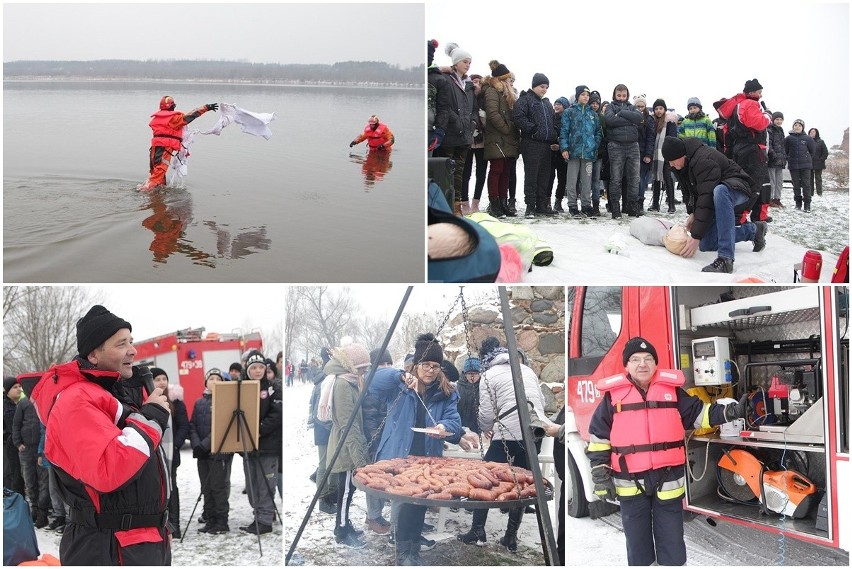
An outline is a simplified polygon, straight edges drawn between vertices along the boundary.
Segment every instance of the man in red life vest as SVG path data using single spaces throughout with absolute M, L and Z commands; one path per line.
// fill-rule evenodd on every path
M 726 423 L 747 414 L 747 397 L 726 404 L 702 402 L 699 398 L 689 395 L 681 388 L 685 380 L 681 370 L 657 369 L 658 358 L 654 346 L 639 336 L 627 341 L 623 351 L 623 362 L 627 373 L 599 380 L 596 385 L 604 395 L 590 422 L 590 441 L 586 451 L 591 463 L 595 492 L 601 499 L 619 500 L 627 549 L 628 565 L 685 565 L 686 551 L 683 535 L 683 498 L 685 491 L 685 464 L 684 431 Z
M 169 96 L 164 96 L 161 100 L 159 106 L 160 110 L 152 115 L 152 120 L 148 123 L 153 132 L 153 136 L 150 149 L 150 177 L 142 187 L 145 191 L 166 183 L 165 179 L 171 158 L 180 150 L 184 126 L 188 124 L 208 111 L 218 111 L 218 103 L 207 104 L 186 114 L 175 110 L 175 100 Z
M 370 150 L 389 150 L 395 141 L 393 134 L 386 124 L 380 122 L 379 118 L 375 114 L 368 119 L 368 122 L 364 129 L 363 133 L 356 137 L 350 144 L 350 148 L 367 139 Z

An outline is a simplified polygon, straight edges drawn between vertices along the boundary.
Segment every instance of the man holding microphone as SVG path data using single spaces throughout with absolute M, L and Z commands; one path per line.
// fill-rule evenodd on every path
M 72 361 L 51 367 L 35 387 L 31 397 L 47 430 L 46 456 L 54 466 L 63 500 L 69 507 L 69 518 L 59 547 L 62 565 L 169 565 L 171 561 L 167 506 L 169 498 L 168 474 L 171 470 L 166 449 L 169 443 L 169 405 L 161 388 L 153 388 L 153 380 L 147 368 L 131 365 L 136 354 L 131 335 L 132 325 L 96 304 L 77 323 L 77 355 Z

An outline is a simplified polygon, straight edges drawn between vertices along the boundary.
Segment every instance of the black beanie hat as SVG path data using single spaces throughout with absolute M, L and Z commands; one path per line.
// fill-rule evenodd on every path
M 441 369 L 448 381 L 454 383 L 458 382 L 460 378 L 460 374 L 458 370 L 454 364 L 450 361 L 445 359 L 441 364 Z
M 491 70 L 491 76 L 498 79 L 504 79 L 508 77 L 511 73 L 509 69 L 503 64 L 496 60 L 492 60 L 488 63 Z
M 632 355 L 636 353 L 645 352 L 649 353 L 653 357 L 655 364 L 658 363 L 658 358 L 657 353 L 653 345 L 648 341 L 641 337 L 636 336 L 630 339 L 626 344 L 623 351 L 623 365 L 627 366 L 627 362 Z
M 388 349 L 384 350 L 380 358 L 379 349 L 378 347 L 370 352 L 370 359 L 371 365 L 386 364 L 393 364 L 393 360 L 390 353 Z
M 481 357 L 483 359 L 495 349 L 501 346 L 498 338 L 493 336 L 489 336 L 484 339 L 481 344 L 479 352 Z
M 3 382 L 3 387 L 4 393 L 8 393 L 13 386 L 18 382 L 16 376 L 5 376 Z
M 545 84 L 549 86 L 549 80 L 545 74 L 541 73 L 535 73 L 533 77 L 532 84 L 532 88 Z
M 748 93 L 764 89 L 756 78 L 746 81 L 744 86 L 743 93 Z
M 667 136 L 664 140 L 662 147 L 662 156 L 667 161 L 675 160 L 686 155 L 686 149 L 684 141 L 679 138 Z
M 577 100 L 582 93 L 585 92 L 590 94 L 591 96 L 591 93 L 589 89 L 586 85 L 578 85 L 575 89 L 575 100 Z
M 204 384 L 206 388 L 209 379 L 211 375 L 218 375 L 223 381 L 227 377 L 223 374 L 219 368 L 210 368 L 205 375 Z
M 168 380 L 168 376 L 164 369 L 154 367 L 149 370 L 152 374 L 152 378 L 156 378 L 160 375 L 165 375 Z
M 444 359 L 443 350 L 436 340 L 434 335 L 429 333 L 418 335 L 415 347 L 413 362 L 417 364 L 424 362 L 436 362 L 441 363 Z
M 663 99 L 659 98 L 654 101 L 652 109 L 654 109 L 659 106 L 663 106 L 662 107 L 667 109 L 667 107 L 666 103 Z
M 595 90 L 594 90 L 590 92 L 589 104 L 596 101 L 599 105 L 601 102 L 601 97 L 599 92 Z
M 434 39 L 430 39 L 432 40 L 427 40 L 427 67 L 432 65 L 435 51 L 438 46 L 438 41 Z
M 777 111 L 772 113 L 772 119 L 774 120 L 777 118 L 785 119 L 783 113 Z
M 77 331 L 77 346 L 79 355 L 85 359 L 95 349 L 121 329 L 126 328 L 132 332 L 132 326 L 126 321 L 109 312 L 106 308 L 100 305 L 95 305 L 88 311 L 86 315 L 79 319 L 76 325 Z

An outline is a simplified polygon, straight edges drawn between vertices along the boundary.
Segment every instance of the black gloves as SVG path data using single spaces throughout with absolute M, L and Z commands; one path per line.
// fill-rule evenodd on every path
M 749 411 L 749 403 L 748 394 L 744 394 L 741 398 L 738 403 L 731 403 L 726 406 L 724 410 L 724 416 L 727 422 L 730 422 L 738 418 L 746 418 Z
M 349 147 L 351 148 L 357 144 L 355 143 L 357 142 L 353 141 L 351 143 L 350 141 Z
M 210 103 L 206 105 L 207 109 L 211 111 L 218 111 L 218 103 Z
M 611 468 L 607 465 L 599 465 L 592 468 L 592 476 L 594 484 L 594 492 L 600 500 L 606 500 L 615 501 L 617 498 L 615 487 L 611 477 Z

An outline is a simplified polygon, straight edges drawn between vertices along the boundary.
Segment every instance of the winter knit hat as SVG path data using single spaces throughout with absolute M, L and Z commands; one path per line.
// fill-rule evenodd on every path
M 592 94 L 591 93 L 589 89 L 586 85 L 578 85 L 575 89 L 575 99 L 576 101 L 583 92 L 589 93 L 590 96 Z
M 661 106 L 665 109 L 667 109 L 667 107 L 666 103 L 663 99 L 659 98 L 654 101 L 653 106 L 652 108 L 655 109 Z
M 601 103 L 601 97 L 599 92 L 595 90 L 590 92 L 590 94 L 589 103 L 596 102 L 599 104 Z
M 453 66 L 454 65 L 465 59 L 473 59 L 470 53 L 462 49 L 455 43 L 448 43 L 445 49 L 446 54 L 451 58 Z
M 77 346 L 79 355 L 85 359 L 89 354 L 117 332 L 125 327 L 132 332 L 132 326 L 126 321 L 109 312 L 106 308 L 100 305 L 95 305 L 88 311 L 86 315 L 79 319 L 76 325 L 77 331 Z
M 444 358 L 442 347 L 438 343 L 434 335 L 429 333 L 419 335 L 415 344 L 413 362 L 417 364 L 424 362 L 443 362 Z
M 690 106 L 698 106 L 700 110 L 704 108 L 703 107 L 700 101 L 697 97 L 691 97 L 688 99 L 687 106 L 688 110 Z
M 562 105 L 563 108 L 566 109 L 570 106 L 570 104 L 567 98 L 563 97 L 558 97 L 554 102 L 554 104 L 558 103 L 558 104 Z
M 490 68 L 492 77 L 500 80 L 504 80 L 508 78 L 512 74 L 509 70 L 505 65 L 501 63 L 496 60 L 492 60 L 488 63 Z
M 756 78 L 746 81 L 743 90 L 744 93 L 748 93 L 764 89 Z
M 460 375 L 458 370 L 453 363 L 445 359 L 441 364 L 441 369 L 448 381 L 454 383 L 458 382 Z
M 247 376 L 249 370 L 252 365 L 261 364 L 266 368 L 266 361 L 263 355 L 259 351 L 254 351 L 248 358 L 246 361 L 245 370 Z
M 489 336 L 484 339 L 481 344 L 479 352 L 481 357 L 485 358 L 489 354 L 497 348 L 500 347 L 499 339 L 493 336 Z
M 3 381 L 3 385 L 4 393 L 8 393 L 14 385 L 18 383 L 16 376 L 6 376 Z
M 334 350 L 334 356 L 348 369 L 353 372 L 357 372 L 360 368 L 367 368 L 371 365 L 370 354 L 362 344 L 356 343 L 352 343 Z
M 481 372 L 481 367 L 479 358 L 474 356 L 470 356 L 465 361 L 463 369 L 464 373 L 473 372 Z
M 795 119 L 793 123 L 793 127 L 794 126 L 797 124 L 801 125 L 803 132 L 805 131 L 805 124 L 803 120 L 801 119 Z
M 231 364 L 229 368 L 229 372 L 232 371 L 236 371 L 239 373 L 243 372 L 242 371 L 242 366 L 238 363 L 240 362 L 235 362 Z
M 686 155 L 686 149 L 684 141 L 679 138 L 666 136 L 662 146 L 662 156 L 667 161 L 673 161 Z
M 387 349 L 381 354 L 379 352 L 379 348 L 375 348 L 377 349 L 372 350 L 369 355 L 371 364 L 381 365 L 382 364 L 393 364 L 393 360 L 390 353 Z
M 633 99 L 633 105 L 636 106 L 640 101 L 645 104 L 646 108 L 647 106 L 647 99 L 645 95 L 641 94 L 636 96 Z
M 205 375 L 204 384 L 206 388 L 208 381 L 211 376 L 215 375 L 219 376 L 222 381 L 225 377 L 219 368 L 210 368 Z M 156 373 L 155 376 L 156 378 Z
M 436 49 L 439 45 L 437 40 L 433 39 L 427 41 L 427 66 L 431 66 L 433 62 L 434 58 L 434 54 Z
M 549 85 L 549 80 L 545 74 L 541 73 L 535 73 L 533 77 L 532 84 L 532 89 L 540 85 Z
M 653 357 L 655 364 L 658 363 L 658 358 L 657 353 L 653 345 L 643 338 L 638 336 L 630 339 L 626 344 L 623 351 L 623 365 L 626 366 L 629 359 L 635 353 L 647 352 Z
M 167 376 L 166 377 L 168 381 L 168 376 L 165 370 L 164 370 L 160 368 L 154 367 L 149 369 L 152 375 L 152 378 L 155 378 L 161 375 Z
M 772 116 L 773 121 L 778 118 L 784 119 L 784 117 L 783 113 L 777 111 L 773 113 Z

